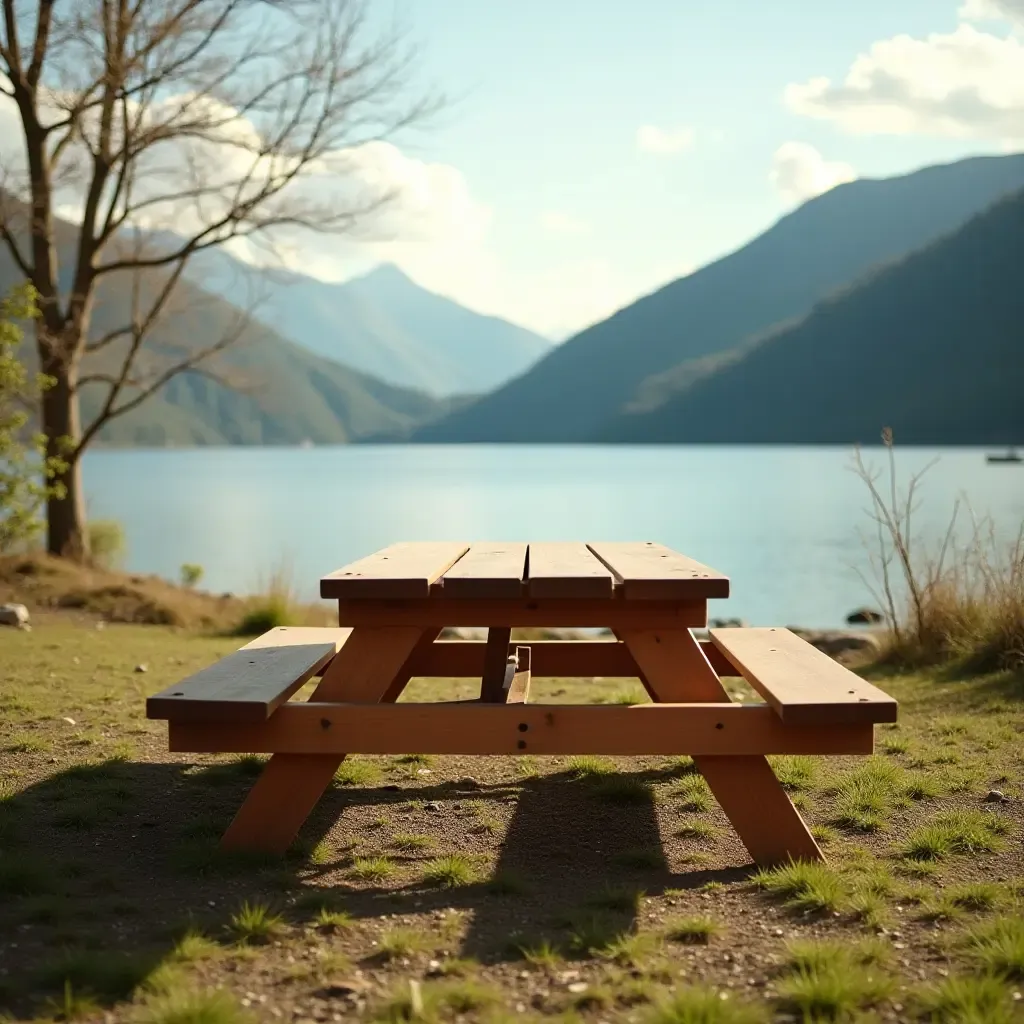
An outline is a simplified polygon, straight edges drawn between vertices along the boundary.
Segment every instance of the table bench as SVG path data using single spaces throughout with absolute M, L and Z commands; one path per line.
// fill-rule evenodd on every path
M 822 853 L 767 762 L 768 754 L 870 754 L 875 724 L 897 720 L 895 700 L 784 628 L 713 628 L 704 641 L 690 631 L 707 625 L 707 600 L 729 596 L 729 578 L 681 554 L 655 543 L 404 543 L 391 546 L 321 578 L 321 597 L 338 600 L 340 628 L 284 627 L 272 630 L 210 667 L 147 699 L 147 717 L 168 720 L 171 752 L 268 753 L 271 757 L 222 839 L 224 848 L 285 852 L 347 754 L 630 755 L 690 754 L 755 862 L 765 866 L 793 859 L 822 859 Z M 629 706 L 529 704 L 531 676 L 639 678 L 654 703 Z M 481 695 L 472 701 L 395 704 L 413 677 L 479 678 Z M 511 643 L 513 627 L 608 627 L 616 639 Z M 731 702 L 720 677 L 740 675 L 765 703 Z M 445 626 L 486 626 L 487 641 L 439 640 Z M 309 701 L 288 700 L 303 684 L 320 677 Z

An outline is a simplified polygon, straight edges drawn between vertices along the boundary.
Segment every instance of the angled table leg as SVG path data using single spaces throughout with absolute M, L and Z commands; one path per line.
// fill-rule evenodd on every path
M 344 755 L 273 754 L 220 841 L 223 849 L 241 849 L 283 854 L 330 783 Z M 439 630 L 414 627 L 356 627 L 330 664 L 312 696 L 312 700 L 360 703 L 395 702 L 410 679 L 410 667 L 425 648 L 435 640 Z
M 717 756 L 695 756 L 694 761 L 753 859 L 760 866 L 772 866 L 792 860 L 824 860 L 822 852 L 763 755 Z M 726 690 L 695 639 L 688 630 L 666 631 L 624 631 L 620 634 L 641 671 L 644 684 L 656 702 L 718 702 L 729 699 Z

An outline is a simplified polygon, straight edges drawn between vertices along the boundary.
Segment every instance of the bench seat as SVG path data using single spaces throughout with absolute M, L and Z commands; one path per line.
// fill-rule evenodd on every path
M 308 680 L 321 673 L 347 640 L 351 630 L 347 628 L 279 627 L 267 632 L 221 660 L 178 683 L 149 697 L 146 704 L 147 718 L 196 723 L 264 723 L 271 714 Z
M 814 725 L 889 723 L 897 721 L 898 704 L 894 699 L 785 628 L 721 628 L 708 631 L 712 643 L 787 724 Z

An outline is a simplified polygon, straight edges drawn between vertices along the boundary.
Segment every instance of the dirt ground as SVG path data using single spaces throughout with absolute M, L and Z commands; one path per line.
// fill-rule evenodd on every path
M 261 767 L 260 759 L 167 754 L 165 724 L 144 719 L 144 697 L 231 651 L 239 642 L 157 626 L 109 625 L 53 614 L 37 618 L 33 632 L 0 631 L 0 1017 L 219 1024 L 238 1021 L 571 1020 L 672 1024 L 756 1021 L 1024 1021 L 1024 676 L 1007 674 L 970 679 L 951 668 L 926 674 L 872 678 L 901 701 L 901 723 L 877 729 L 877 754 L 870 758 L 778 758 L 775 767 L 827 853 L 829 865 L 757 872 L 688 758 L 495 758 L 359 757 L 347 760 L 287 859 L 218 856 L 215 843 Z M 558 702 L 645 700 L 636 680 L 534 680 L 531 700 Z M 417 681 L 403 700 L 471 696 L 468 681 Z

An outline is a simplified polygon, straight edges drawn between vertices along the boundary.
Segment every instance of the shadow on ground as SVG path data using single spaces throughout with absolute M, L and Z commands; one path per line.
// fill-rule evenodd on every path
M 633 928 L 637 893 L 696 887 L 714 879 L 735 880 L 744 870 L 671 872 L 662 851 L 655 803 L 648 783 L 665 777 L 664 773 L 621 773 L 586 783 L 561 773 L 490 785 L 453 783 L 330 789 L 286 858 L 223 856 L 216 843 L 262 765 L 254 760 L 205 766 L 112 762 L 68 768 L 0 802 L 0 986 L 0 1011 L 27 1016 L 58 1009 L 66 983 L 108 1005 L 124 999 L 170 955 L 182 933 L 191 925 L 222 941 L 231 941 L 231 917 L 245 900 L 263 902 L 280 909 L 292 924 L 309 923 L 318 903 L 329 904 L 363 920 L 449 908 L 469 912 L 469 927 L 452 953 L 490 962 L 520 955 L 516 947 L 544 944 L 583 954 Z M 393 883 L 369 885 L 351 880 L 351 840 L 371 838 L 361 822 L 402 812 L 419 815 L 417 830 L 437 837 L 435 850 L 407 858 L 388 852 L 399 867 Z M 504 838 L 489 840 L 497 854 L 471 883 L 434 889 L 422 881 L 424 859 L 474 848 L 468 840 L 483 808 L 514 803 Z M 477 818 L 465 811 L 471 800 Z

